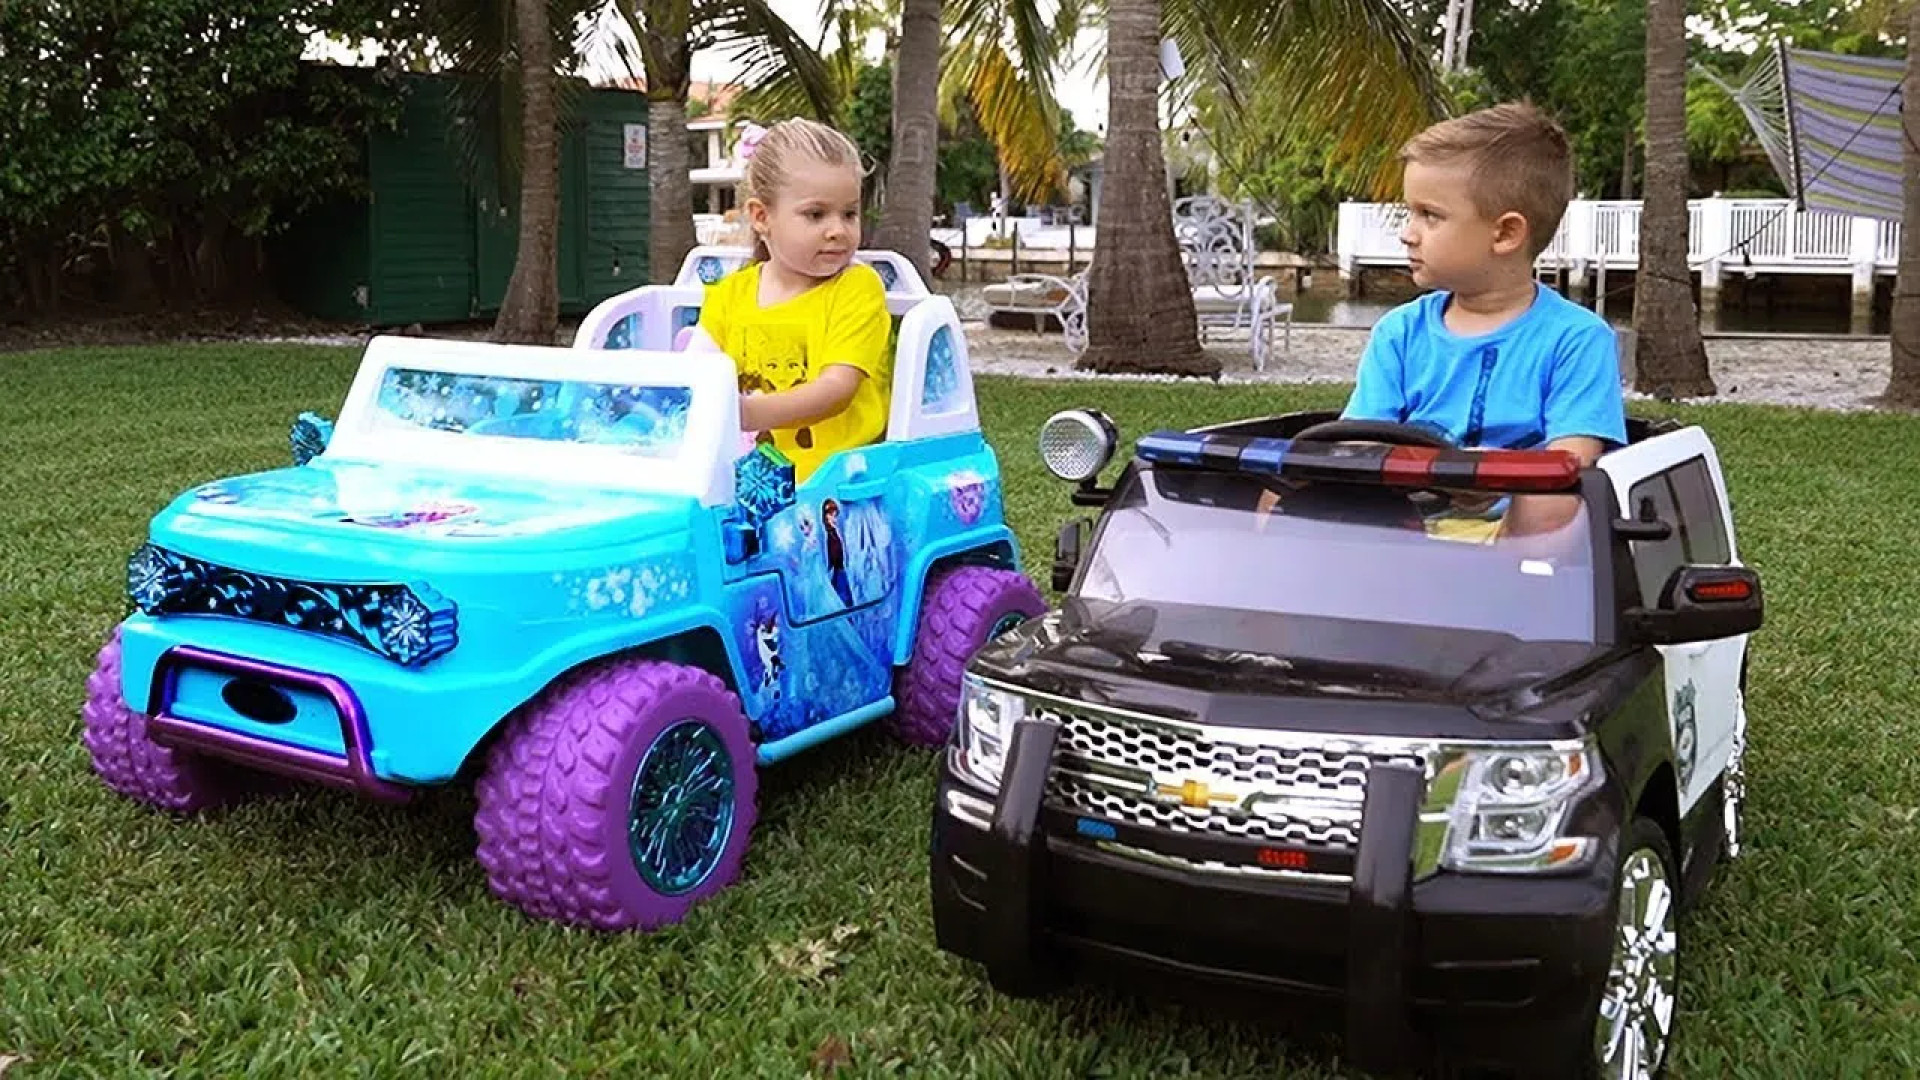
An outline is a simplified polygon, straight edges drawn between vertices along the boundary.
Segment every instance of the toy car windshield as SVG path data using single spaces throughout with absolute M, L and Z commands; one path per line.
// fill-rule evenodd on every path
M 324 458 L 335 461 L 408 462 L 439 468 L 644 490 L 677 491 L 704 497 L 721 493 L 739 435 L 737 394 L 730 365 L 689 363 L 684 355 L 638 352 L 615 354 L 500 348 L 481 352 L 461 343 L 376 338 L 348 397 Z
M 1593 642 L 1596 623 L 1592 532 L 1587 508 L 1574 494 L 1515 494 L 1511 488 L 1553 489 L 1577 478 L 1577 461 L 1557 455 L 1441 455 L 1404 447 L 1321 445 L 1287 460 L 1287 440 L 1249 439 L 1238 460 L 1201 459 L 1186 436 L 1147 436 L 1138 446 L 1140 460 L 1155 467 L 1135 470 L 1114 494 L 1079 590 L 1083 599 L 1182 604 L 1340 619 L 1490 631 L 1529 641 Z M 1516 498 L 1561 500 L 1564 513 L 1552 529 L 1524 536 L 1510 535 L 1502 528 Z M 1519 469 L 1522 480 L 1472 472 L 1475 466 Z M 1382 468 L 1402 470 L 1387 483 Z

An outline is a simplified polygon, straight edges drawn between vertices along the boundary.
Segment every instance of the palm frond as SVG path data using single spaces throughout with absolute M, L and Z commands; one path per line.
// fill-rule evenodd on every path
M 1228 123 L 1271 122 L 1326 142 L 1330 166 L 1382 197 L 1390 197 L 1398 182 L 1398 152 L 1404 141 L 1444 113 L 1443 94 L 1429 55 L 1392 0 L 1294 0 L 1279 6 L 1268 0 L 1168 0 L 1168 29 L 1188 58 L 1190 77 L 1205 78 L 1218 87 Z
M 694 21 L 717 47 L 731 48 L 730 60 L 742 69 L 740 81 L 751 88 L 791 77 L 806 101 L 805 114 L 826 122 L 836 122 L 842 99 L 825 59 L 770 7 L 766 0 L 703 0 L 695 5 Z
M 1054 91 L 1055 74 L 1067 65 L 1089 0 L 956 0 L 945 12 L 950 45 L 942 74 L 942 121 L 950 125 L 958 120 L 958 90 L 963 87 L 985 134 L 993 143 L 1014 187 L 1023 199 L 1047 198 L 1066 190 L 1066 165 L 1059 146 L 1060 110 Z
M 1058 141 L 1057 106 L 1037 89 L 1029 75 L 1017 69 L 1004 51 L 994 46 L 977 51 L 968 82 L 969 98 L 984 133 L 995 146 L 1017 196 L 1024 200 L 1042 200 L 1065 191 L 1067 176 Z

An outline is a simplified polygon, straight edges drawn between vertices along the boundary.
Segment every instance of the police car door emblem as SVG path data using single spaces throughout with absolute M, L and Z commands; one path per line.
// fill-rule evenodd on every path
M 1695 764 L 1697 745 L 1696 714 L 1696 688 L 1690 680 L 1675 692 L 1672 711 L 1674 726 L 1674 742 L 1675 762 L 1680 790 L 1687 791 Z

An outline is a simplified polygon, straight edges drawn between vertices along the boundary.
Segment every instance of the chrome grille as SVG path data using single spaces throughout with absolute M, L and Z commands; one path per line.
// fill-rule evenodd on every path
M 1101 766 L 1167 777 L 1213 774 L 1223 781 L 1264 790 L 1358 800 L 1363 797 L 1367 770 L 1374 764 L 1400 763 L 1426 771 L 1428 755 L 1416 751 L 1368 752 L 1351 741 L 1328 738 L 1314 744 L 1287 745 L 1272 739 L 1269 733 L 1248 730 L 1245 742 L 1209 737 L 1200 728 L 1043 707 L 1035 711 L 1059 724 L 1062 751 Z
M 1270 812 L 1252 813 L 1216 807 L 1199 808 L 1144 798 L 1082 780 L 1072 774 L 1055 771 L 1049 783 L 1049 795 L 1071 812 L 1091 815 L 1138 826 L 1345 851 L 1358 845 L 1359 805 L 1336 817 L 1299 818 Z
M 1059 725 L 1058 759 L 1048 781 L 1048 802 L 1067 812 L 1148 828 L 1346 853 L 1357 850 L 1368 770 L 1376 764 L 1402 764 L 1432 775 L 1438 748 L 1421 742 L 1214 727 L 1040 700 L 1030 702 L 1034 713 Z M 1327 878 L 1331 876 L 1193 860 L 1104 842 L 1101 847 L 1134 857 L 1212 873 Z

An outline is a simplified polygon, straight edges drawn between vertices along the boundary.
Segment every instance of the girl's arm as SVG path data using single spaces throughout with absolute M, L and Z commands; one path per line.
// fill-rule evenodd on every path
M 690 332 L 683 351 L 694 352 L 724 352 L 705 326 L 697 324 L 689 328 Z
M 867 375 L 859 369 L 846 364 L 830 364 L 817 378 L 786 391 L 772 394 L 754 394 L 741 398 L 741 427 L 748 431 L 762 431 L 775 428 L 787 429 L 806 426 L 835 416 L 847 407 Z

